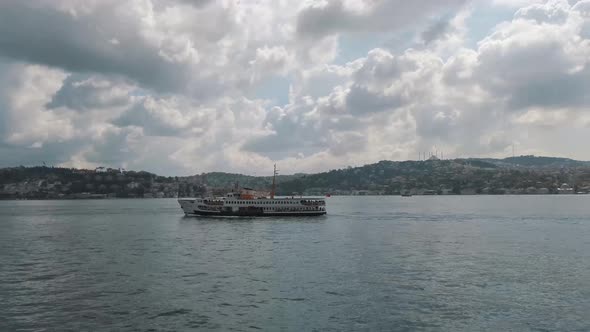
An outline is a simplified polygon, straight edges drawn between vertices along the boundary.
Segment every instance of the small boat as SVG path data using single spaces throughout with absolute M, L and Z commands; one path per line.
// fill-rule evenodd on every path
M 400 196 L 405 197 L 412 197 L 412 194 L 409 192 L 404 192 L 400 194 L 402 195 Z
M 237 192 L 231 192 L 220 198 L 211 197 L 205 198 L 179 198 L 178 201 L 185 215 L 218 216 L 246 216 L 250 217 L 267 216 L 319 216 L 327 214 L 325 200 L 322 198 L 309 198 L 301 197 L 297 198 L 293 196 L 289 198 L 275 198 L 276 180 L 277 171 L 275 166 L 272 187 L 270 196 L 262 195 L 250 188 L 242 188 L 237 190 Z

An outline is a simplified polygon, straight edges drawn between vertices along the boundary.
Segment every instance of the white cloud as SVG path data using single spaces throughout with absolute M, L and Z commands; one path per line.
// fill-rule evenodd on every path
M 6 123 L 11 124 L 5 130 L 4 134 L 5 142 L 10 144 L 42 146 L 44 142 L 58 142 L 73 138 L 75 130 L 70 119 L 58 112 L 51 112 L 45 111 L 44 106 L 58 90 L 67 75 L 62 71 L 39 66 L 32 66 L 16 65 L 9 69 L 5 78 L 6 84 L 3 91 L 4 115 Z
M 358 2 L 333 0 L 318 2 L 313 2 L 308 6 L 302 9 L 298 17 L 297 24 L 298 33 L 304 37 L 319 37 L 342 32 L 392 31 L 414 23 L 418 20 L 436 11 L 455 8 L 463 4 L 465 0 L 421 0 L 409 2 L 401 0 L 385 0 L 367 1 L 361 2 L 365 5 L 359 5 Z
M 566 136 L 568 126 L 578 140 L 587 140 L 590 75 L 590 1 L 495 1 L 494 5 L 513 6 L 514 19 L 499 24 L 475 46 L 469 44 L 471 24 L 478 12 L 464 6 L 465 1 L 366 1 L 358 0 L 311 2 L 260 0 L 223 1 L 193 0 L 74 1 L 70 0 L 27 2 L 7 0 L 0 7 L 0 87 L 0 153 L 5 157 L 1 166 L 45 161 L 70 166 L 104 165 L 152 170 L 165 174 L 186 174 L 214 170 L 252 173 L 277 161 L 284 172 L 316 171 L 389 159 L 415 158 L 421 152 L 437 149 L 454 156 L 503 156 L 515 141 L 520 151 L 539 152 L 590 159 L 583 146 L 574 147 Z M 363 56 L 346 63 L 338 62 L 345 34 L 374 43 Z M 257 97 L 257 89 L 279 77 L 290 87 L 270 86 L 273 93 L 288 95 L 288 102 L 276 105 Z M 378 34 L 395 41 L 403 33 L 411 33 L 409 49 L 388 48 L 372 36 Z

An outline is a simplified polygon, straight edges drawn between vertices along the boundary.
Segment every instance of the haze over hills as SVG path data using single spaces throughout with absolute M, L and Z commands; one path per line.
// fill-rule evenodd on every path
M 401 162 L 385 161 L 360 167 L 343 169 L 303 176 L 285 183 L 281 183 L 279 188 L 286 193 L 305 191 L 316 194 L 326 191 L 338 194 L 398 194 L 406 191 L 415 194 L 539 194 L 557 193 L 565 183 L 575 191 L 588 192 L 590 184 L 590 163 L 564 158 L 521 156 L 502 159 L 466 159 L 440 160 L 435 158 L 425 161 L 407 161 Z
M 580 161 L 567 158 L 535 156 L 530 155 L 528 156 L 522 156 L 510 157 L 502 159 L 485 158 L 469 159 L 470 160 L 479 160 L 488 162 L 500 167 L 519 167 L 542 168 L 550 168 L 573 167 L 586 167 L 590 166 L 590 161 Z
M 242 187 L 261 189 L 265 188 L 268 189 L 269 185 L 272 181 L 272 176 L 257 176 L 220 172 L 212 172 L 208 173 L 204 173 L 200 176 L 204 177 L 204 181 L 208 186 L 216 188 L 230 188 L 237 184 Z M 294 175 L 278 175 L 275 180 L 279 183 L 289 182 L 306 174 L 296 174 Z
M 590 191 L 590 162 L 550 157 L 521 156 L 502 159 L 465 159 L 441 160 L 434 158 L 424 161 L 384 161 L 359 167 L 350 167 L 313 174 L 279 175 L 277 179 L 277 192 L 285 196 L 297 193 L 312 195 L 336 194 L 349 195 L 395 195 L 406 192 L 414 194 L 531 194 L 586 193 Z M 93 170 L 45 167 L 15 167 L 0 169 L 0 197 L 8 199 L 21 198 L 32 198 L 45 199 L 50 198 L 157 197 L 196 196 L 208 193 L 220 194 L 237 186 L 266 190 L 270 188 L 272 177 L 215 172 L 185 177 L 165 177 L 142 171 L 123 171 L 115 169 L 98 168 Z

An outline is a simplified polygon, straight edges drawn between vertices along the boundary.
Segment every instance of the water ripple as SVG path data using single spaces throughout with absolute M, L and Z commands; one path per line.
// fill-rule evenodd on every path
M 445 197 L 402 199 L 395 197 L 332 197 L 328 202 L 329 214 L 322 218 L 289 219 L 185 218 L 174 200 L 37 201 L 0 202 L 0 331 L 180 331 L 184 330 L 355 331 L 423 330 L 437 331 L 590 331 L 587 315 L 590 284 L 590 206 L 586 198 L 524 197 Z
M 176 310 L 168 311 L 156 314 L 155 316 L 150 317 L 150 319 L 156 319 L 154 318 L 181 315 L 185 315 L 190 313 L 192 311 L 188 309 L 178 309 Z

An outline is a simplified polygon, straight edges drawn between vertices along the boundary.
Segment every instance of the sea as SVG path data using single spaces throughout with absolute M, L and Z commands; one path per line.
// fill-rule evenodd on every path
M 565 196 L 497 196 L 327 197 L 328 215 L 322 217 L 258 218 L 185 217 L 175 199 L 62 200 L 52 201 L 0 201 L 0 331 L 403 331 L 590 331 L 590 195 Z

